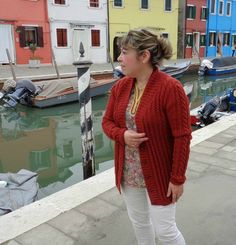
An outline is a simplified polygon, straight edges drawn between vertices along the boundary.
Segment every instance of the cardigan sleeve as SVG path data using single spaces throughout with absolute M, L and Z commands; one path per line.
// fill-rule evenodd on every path
M 124 136 L 124 134 L 127 129 L 128 128 L 121 128 L 116 125 L 114 118 L 114 112 L 116 100 L 117 92 L 117 85 L 114 85 L 112 88 L 111 92 L 106 109 L 105 113 L 102 120 L 102 127 L 106 135 L 111 139 L 123 145 L 125 145 Z
M 191 130 L 190 118 L 189 103 L 188 99 L 184 91 L 182 84 L 176 81 L 168 92 L 166 104 L 166 112 L 169 123 L 174 140 L 173 156 L 172 161 L 172 169 L 170 181 L 174 184 L 179 185 L 184 183 L 186 179 L 185 174 L 188 162 L 190 150 Z

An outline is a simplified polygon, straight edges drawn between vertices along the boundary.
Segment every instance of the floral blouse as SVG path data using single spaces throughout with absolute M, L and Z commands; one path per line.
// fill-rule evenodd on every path
M 135 147 L 131 147 L 127 145 L 125 147 L 125 158 L 123 170 L 123 182 L 128 185 L 134 187 L 138 187 L 140 188 L 145 187 L 145 184 L 141 166 L 139 153 L 139 149 Z M 130 112 L 131 107 L 134 97 L 134 92 L 132 92 L 129 101 L 126 111 L 126 125 L 128 129 L 131 129 L 136 131 L 135 119 L 135 115 L 132 115 Z

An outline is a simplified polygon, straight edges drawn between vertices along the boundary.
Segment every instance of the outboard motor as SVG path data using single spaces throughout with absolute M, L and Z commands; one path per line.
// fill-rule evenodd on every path
M 201 62 L 201 66 L 199 68 L 198 74 L 201 75 L 205 75 L 207 72 L 207 70 L 213 68 L 213 63 L 209 60 L 205 59 Z
M 2 89 L 0 92 L 0 101 L 6 94 L 11 93 L 15 90 L 16 85 L 16 81 L 12 80 L 8 80 L 4 82 Z
M 214 117 L 213 119 L 211 116 L 216 110 L 220 105 L 221 101 L 220 97 L 216 96 L 206 103 L 202 110 L 201 110 L 198 112 L 200 116 L 200 120 L 205 124 L 208 124 L 214 121 Z
M 15 107 L 19 101 L 24 99 L 29 96 L 31 96 L 35 94 L 37 89 L 36 87 L 31 80 L 25 79 L 21 79 L 23 80 L 18 80 L 16 84 L 15 91 L 12 93 L 6 95 L 4 101 L 5 102 L 4 107 Z
M 114 78 L 120 79 L 124 77 L 125 76 L 122 71 L 121 66 L 118 66 L 114 69 L 113 74 Z

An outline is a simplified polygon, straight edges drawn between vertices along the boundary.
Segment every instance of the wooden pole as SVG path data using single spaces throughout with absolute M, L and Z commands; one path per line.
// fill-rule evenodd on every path
M 16 77 L 12 62 L 12 61 L 9 50 L 6 48 L 6 52 L 10 66 L 11 71 L 13 79 L 14 80 L 16 81 Z
M 60 78 L 60 76 L 57 64 L 54 53 L 53 49 L 52 52 L 52 57 L 54 66 L 56 71 L 57 77 L 59 80 Z
M 80 60 L 73 63 L 77 68 L 78 78 L 78 93 L 80 108 L 80 123 L 81 125 L 82 155 L 83 171 L 84 179 L 86 179 L 94 175 L 95 175 L 95 170 L 94 147 L 93 125 L 92 118 L 92 103 L 90 95 L 90 67 L 93 63 L 90 61 L 84 61 Z M 84 52 L 83 45 L 80 45 L 80 57 L 83 57 Z

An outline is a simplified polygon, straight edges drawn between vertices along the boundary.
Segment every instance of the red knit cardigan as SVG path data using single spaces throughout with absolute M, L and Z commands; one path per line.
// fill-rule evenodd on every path
M 166 197 L 169 183 L 170 182 L 177 185 L 183 184 L 186 178 L 185 175 L 189 156 L 191 135 L 191 131 L 188 99 L 180 82 L 155 68 L 150 77 L 143 94 L 138 108 L 135 117 L 137 132 L 144 133 L 150 139 L 139 146 L 140 160 L 146 186 L 152 205 L 167 205 L 171 203 L 171 197 Z M 115 175 L 117 188 L 120 190 L 125 152 L 124 132 L 127 131 L 125 114 L 131 92 L 135 82 L 134 78 L 124 77 L 113 86 L 104 117 L 103 116 L 102 125 L 104 131 L 108 137 L 115 141 Z

